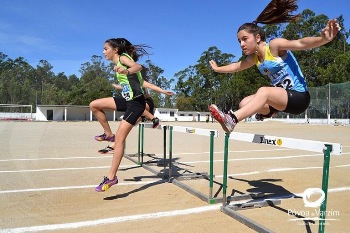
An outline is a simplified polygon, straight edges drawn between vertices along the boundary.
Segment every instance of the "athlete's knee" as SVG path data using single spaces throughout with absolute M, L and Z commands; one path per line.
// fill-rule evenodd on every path
M 239 106 L 239 108 L 241 108 L 247 104 L 253 97 L 254 96 L 248 96 L 244 98 L 240 101 Z
M 99 106 L 97 101 L 95 99 L 94 101 L 90 102 L 89 107 L 92 112 L 96 112 L 95 111 L 99 110 Z
M 260 87 L 257 91 L 255 95 L 259 98 L 263 98 L 268 99 L 269 93 L 269 87 Z
M 249 102 L 247 99 L 247 97 L 243 99 L 242 99 L 239 104 L 239 108 L 241 108 Z

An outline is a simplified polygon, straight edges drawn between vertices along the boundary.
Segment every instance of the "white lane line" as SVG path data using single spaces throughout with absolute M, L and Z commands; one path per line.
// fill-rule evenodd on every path
M 113 155 L 106 154 L 105 155 L 89 157 L 88 156 L 78 157 L 61 157 L 41 158 L 27 158 L 7 159 L 0 159 L 0 162 L 4 162 L 21 161 L 34 161 L 53 160 L 70 160 L 89 159 L 100 159 L 111 158 L 112 156 Z M 292 150 L 290 149 L 268 149 L 264 150 L 251 150 L 233 151 L 229 151 L 230 153 L 233 152 L 243 153 L 256 152 L 276 151 L 288 150 Z M 211 152 L 206 152 L 200 152 L 176 153 L 176 155 L 195 155 L 208 154 Z M 218 152 L 213 152 L 216 154 L 223 154 L 223 151 L 216 151 Z M 155 154 L 158 155 L 164 155 L 162 154 Z
M 34 172 L 40 172 L 55 171 L 74 170 L 78 170 L 99 169 L 103 169 L 111 167 L 109 166 L 102 166 L 98 167 L 91 167 L 71 168 L 59 168 L 43 169 L 23 170 L 13 170 L 5 171 L 7 170 L 0 171 L 0 175 L 2 173 L 13 173 Z M 288 156 L 268 157 L 262 157 L 244 158 L 230 159 L 227 161 L 241 161 L 260 160 L 274 160 L 289 159 L 294 158 L 311 157 L 315 157 L 323 155 L 324 154 L 310 154 L 308 155 L 296 155 Z M 180 163 L 184 164 L 189 164 L 206 163 L 210 163 L 210 160 L 204 160 L 200 161 L 195 161 L 191 162 L 191 161 L 186 162 L 184 161 Z M 126 166 L 121 166 L 121 168 L 128 168 L 137 166 L 139 165 L 124 165 Z M 223 162 L 223 160 L 214 160 L 214 162 Z M 350 152 L 348 153 L 342 153 L 345 154 L 350 154 Z
M 273 172 L 281 172 L 288 171 L 301 170 L 318 169 L 323 169 L 323 167 L 300 167 L 298 168 L 276 168 L 263 171 L 256 171 L 244 173 L 230 174 L 227 175 L 230 176 L 242 176 L 259 174 Z M 341 168 L 350 167 L 350 164 L 347 164 L 343 165 L 332 166 L 329 168 Z M 224 176 L 222 175 L 215 175 L 215 177 L 220 178 L 218 177 L 222 178 Z
M 0 191 L 0 194 L 14 193 L 29 192 L 50 191 L 60 190 L 79 189 L 89 188 L 93 188 L 97 185 L 86 185 L 84 186 L 74 186 L 58 187 L 42 188 L 32 189 L 12 190 L 8 190 Z M 230 174 L 227 175 L 229 176 L 233 176 L 235 177 L 240 176 L 244 176 L 253 175 L 272 172 L 280 172 L 298 170 L 318 169 L 322 169 L 324 167 L 303 167 L 299 168 L 279 168 L 271 169 L 263 171 L 256 171 L 244 173 Z M 141 185 L 160 182 L 163 182 L 163 180 L 159 180 L 155 181 L 139 182 L 122 183 L 118 183 L 118 187 L 120 185 Z M 339 168 L 350 167 L 350 163 L 345 165 L 341 165 L 330 167 L 331 168 Z M 215 175 L 216 178 L 221 178 L 224 176 L 222 175 Z
M 282 151 L 291 150 L 293 149 L 284 148 L 280 148 L 278 149 L 265 149 L 247 150 L 243 150 L 227 151 L 230 153 L 242 153 L 259 152 L 276 151 Z M 176 155 L 194 155 L 198 154 L 199 155 L 204 154 L 208 154 L 211 152 L 206 151 L 204 152 L 196 152 L 178 153 L 173 154 Z M 225 152 L 223 151 L 217 151 L 213 153 L 216 154 L 222 154 Z
M 166 217 L 171 217 L 185 215 L 196 214 L 210 211 L 214 211 L 219 210 L 222 204 L 216 204 L 212 205 L 187 209 L 170 211 L 152 213 L 135 215 L 117 217 L 87 221 L 75 222 L 70 223 L 56 224 L 36 226 L 27 227 L 15 228 L 0 229 L 0 232 L 13 233 L 37 232 L 42 231 L 48 231 L 63 230 L 76 229 L 86 227 L 93 227 L 98 225 L 107 224 L 111 224 L 130 221 L 134 221 L 152 219 L 156 219 Z M 339 192 L 350 191 L 350 187 L 342 187 L 338 188 L 327 189 L 329 193 L 334 193 Z M 304 194 L 302 192 L 298 194 L 294 194 L 293 196 L 299 196 Z
M 259 160 L 274 160 L 287 159 L 294 158 L 311 157 L 315 157 L 323 155 L 321 154 L 310 154 L 308 155 L 297 155 L 287 156 L 269 157 L 260 157 L 246 158 L 228 159 L 228 161 L 242 161 Z M 185 162 L 181 161 L 182 164 L 188 164 L 205 163 L 210 163 L 210 160 L 204 160 L 202 161 L 193 161 Z M 225 160 L 214 160 L 214 162 L 222 162 Z
M 246 158 L 228 159 L 228 161 L 241 161 L 260 160 L 278 160 L 295 158 L 310 157 L 324 156 L 322 155 L 324 154 L 308 154 L 306 155 L 297 155 L 285 156 L 281 156 L 275 157 L 277 156 L 271 157 L 260 157 Z M 181 164 L 188 164 L 205 163 L 210 163 L 210 160 L 203 160 L 201 161 L 181 161 Z M 221 159 L 223 160 L 214 160 L 214 162 L 222 162 L 225 160 Z M 342 153 L 342 155 L 350 154 L 350 152 L 346 153 Z M 336 156 L 338 156 L 337 154 Z
M 112 157 L 112 155 L 100 155 L 102 156 L 86 157 L 88 156 L 82 157 L 60 157 L 42 158 L 26 158 L 8 159 L 1 159 L 0 162 L 4 162 L 19 161 L 34 161 L 51 160 L 70 160 L 87 159 L 103 159 Z
M 196 214 L 210 211 L 219 210 L 222 204 L 212 205 L 206 206 L 187 209 L 170 211 L 152 213 L 135 215 L 117 217 L 102 219 L 87 221 L 76 222 L 59 224 L 55 224 L 38 226 L 24 227 L 18 228 L 0 229 L 1 232 L 12 233 L 34 232 L 43 231 L 65 230 L 74 229 L 85 227 L 91 227 L 104 224 L 113 224 L 122 222 L 142 220 L 150 219 L 154 219 L 166 217 L 171 217 L 185 215 Z
M 97 169 L 101 169 L 110 168 L 110 166 L 100 166 L 98 167 L 89 167 L 71 168 L 58 168 L 42 169 L 24 170 L 8 170 L 10 171 L 3 170 L 5 171 L 0 171 L 0 173 L 16 173 L 33 172 L 40 172 L 55 171 L 59 171 L 76 170 L 80 170 Z M 133 165 L 125 165 L 119 167 L 121 168 L 125 168 L 140 167 L 140 166 L 135 164 Z
M 82 189 L 89 188 L 94 188 L 97 186 L 95 185 L 85 185 L 83 186 L 71 186 L 59 187 L 41 188 L 31 189 L 13 190 L 8 190 L 0 191 L 0 194 L 16 193 L 29 192 L 33 192 L 50 191 L 63 190 Z M 154 183 L 164 183 L 164 181 L 162 180 L 158 180 L 154 181 L 142 181 L 123 183 L 119 183 L 116 185 L 120 186 L 137 185 L 142 185 Z

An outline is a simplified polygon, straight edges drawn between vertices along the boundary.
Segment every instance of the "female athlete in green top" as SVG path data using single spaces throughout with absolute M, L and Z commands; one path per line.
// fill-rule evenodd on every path
M 97 192 L 103 192 L 119 182 L 116 174 L 122 159 L 124 151 L 124 146 L 126 138 L 137 121 L 141 116 L 145 109 L 145 99 L 142 90 L 143 80 L 140 71 L 142 70 L 142 66 L 136 62 L 140 56 L 147 54 L 143 46 L 133 45 L 127 40 L 123 38 L 105 40 L 103 52 L 106 59 L 112 61 L 115 65 L 114 70 L 119 83 L 123 87 L 122 91 L 122 95 L 126 102 L 126 107 L 124 116 L 117 130 L 114 142 L 115 144 L 112 164 L 108 174 L 103 180 L 95 189 Z M 103 119 L 104 112 L 99 111 L 93 112 L 104 128 L 105 122 L 99 119 Z M 123 101 L 115 101 L 117 111 L 119 107 L 119 104 L 123 104 Z M 122 107 L 125 108 L 125 103 Z

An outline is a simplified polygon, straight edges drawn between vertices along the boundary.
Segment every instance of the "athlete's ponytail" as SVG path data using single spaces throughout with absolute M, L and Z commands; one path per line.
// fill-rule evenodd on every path
M 298 15 L 292 15 L 291 12 L 295 11 L 299 8 L 298 7 L 296 3 L 297 0 L 272 0 L 265 8 L 256 19 L 256 20 L 252 22 L 256 24 L 258 23 L 267 24 L 274 24 L 287 22 L 294 21 L 300 16 Z
M 144 55 L 148 55 L 148 53 L 145 48 L 150 48 L 149 46 L 145 45 L 134 45 L 126 39 L 124 38 L 113 38 L 105 41 L 105 43 L 109 43 L 113 48 L 118 48 L 118 54 L 120 55 L 124 53 L 126 53 L 132 57 L 132 58 L 135 62 L 138 61 L 139 58 Z
M 258 23 L 265 24 L 273 24 L 286 22 L 295 21 L 300 15 L 295 15 L 289 14 L 293 11 L 297 10 L 299 8 L 296 4 L 296 0 L 272 0 L 252 23 L 246 23 L 239 27 L 237 33 L 242 30 L 245 30 L 250 33 L 254 35 L 260 35 L 261 41 L 266 41 L 266 37 L 265 33 L 263 29 L 257 25 Z

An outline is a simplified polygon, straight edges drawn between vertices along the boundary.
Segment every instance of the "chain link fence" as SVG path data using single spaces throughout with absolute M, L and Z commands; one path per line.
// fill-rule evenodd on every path
M 309 87 L 309 91 L 311 96 L 311 102 L 309 108 L 304 113 L 297 115 L 288 114 L 280 112 L 281 113 L 276 114 L 275 118 L 289 118 L 296 119 L 300 118 L 309 119 L 335 119 L 350 120 L 350 82 L 346 82 L 344 83 L 340 83 L 334 84 L 330 83 L 324 86 L 314 87 Z

